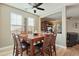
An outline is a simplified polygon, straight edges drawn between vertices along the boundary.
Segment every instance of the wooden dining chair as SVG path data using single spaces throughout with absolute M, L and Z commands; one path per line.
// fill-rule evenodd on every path
M 56 38 L 57 34 L 54 33 L 50 35 L 51 39 L 50 44 L 51 42 L 50 47 L 50 53 L 51 57 L 53 52 L 54 52 L 56 57 L 56 45 L 55 41 L 56 43 Z
M 43 52 L 43 43 L 44 37 L 39 38 L 42 39 L 36 42 L 40 42 L 35 45 L 36 49 L 38 49 L 39 50 L 41 54 L 39 55 L 44 55 Z
M 52 54 L 54 51 L 56 56 L 56 45 L 55 47 L 56 35 L 52 33 L 50 34 L 45 34 L 45 36 L 43 44 L 43 51 L 44 55 L 49 54 L 47 55 L 52 56 Z M 53 51 L 52 52 L 52 50 L 53 50 Z
M 41 38 L 36 38 L 32 40 L 31 44 L 32 50 L 32 56 L 34 56 L 38 54 L 41 55 L 43 55 L 42 50 L 43 43 L 42 40 L 44 40 L 44 37 L 39 37 Z
M 51 39 L 49 34 L 45 34 L 43 45 L 43 51 L 44 55 L 48 54 L 50 57 L 50 51 L 51 53 L 50 49 L 50 47 L 51 41 L 50 43 Z
M 18 56 L 20 54 L 22 56 L 24 51 L 26 51 L 26 53 L 28 53 L 28 49 L 30 45 L 26 43 L 22 43 L 20 40 L 20 36 L 15 34 L 16 33 L 12 33 L 13 38 L 14 40 L 14 44 L 13 55 L 15 54 L 15 56 Z

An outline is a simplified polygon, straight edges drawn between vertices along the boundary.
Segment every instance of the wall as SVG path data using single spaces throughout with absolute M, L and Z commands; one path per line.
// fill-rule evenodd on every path
M 66 32 L 67 34 L 66 27 L 66 6 L 64 6 L 60 8 L 53 11 L 51 14 L 54 14 L 60 12 L 62 13 L 62 34 L 59 34 L 58 32 L 56 39 L 56 44 L 57 46 L 62 48 L 66 48 Z M 45 17 L 47 16 L 42 16 Z M 41 16 L 41 18 L 42 18 L 42 17 Z
M 65 33 L 64 32 L 63 28 L 64 30 L 64 25 L 63 27 L 64 23 L 63 24 L 62 21 L 63 19 L 61 20 L 56 21 L 55 25 L 57 25 L 57 23 L 62 23 L 62 27 L 62 33 L 57 33 L 56 42 L 57 47 L 66 48 L 66 42 L 65 38 L 63 38 Z M 63 21 L 63 22 L 64 22 L 65 21 Z
M 11 45 L 13 45 L 13 40 L 11 40 L 11 36 L 10 25 L 10 20 L 11 22 L 10 17 L 10 13 L 13 12 L 20 14 L 23 16 L 23 21 L 25 18 L 32 17 L 35 19 L 35 27 L 37 30 L 38 32 L 39 30 L 39 17 L 30 13 L 25 12 L 21 10 L 15 8 L 2 4 L 0 4 L 1 8 L 0 6 L 0 48 L 5 47 Z
M 67 32 L 72 32 L 79 33 L 79 19 L 69 19 L 71 20 L 67 20 Z M 78 23 L 78 27 L 76 28 L 75 29 L 75 25 L 73 25 L 77 22 Z
M 1 5 L 0 7 L 0 28 L 1 26 Z M 1 27 L 0 29 L 0 34 L 1 32 Z M 1 33 L 0 35 L 0 40 L 1 38 Z
M 62 12 L 62 34 L 57 34 L 57 37 L 56 42 L 57 46 L 64 48 L 66 48 L 66 32 L 67 34 L 66 29 L 66 7 L 64 6 L 61 8 Z

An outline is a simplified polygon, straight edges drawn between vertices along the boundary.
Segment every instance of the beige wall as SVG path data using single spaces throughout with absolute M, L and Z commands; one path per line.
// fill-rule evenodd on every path
M 74 32 L 79 33 L 79 19 L 69 19 L 71 20 L 67 20 L 67 32 Z M 73 25 L 77 22 L 78 23 L 78 27 L 76 28 L 75 29 L 75 25 Z
M 56 45 L 59 47 L 66 48 L 66 32 L 67 34 L 66 27 L 66 6 L 64 6 L 58 9 L 53 11 L 52 14 L 54 14 L 60 12 L 62 13 L 62 34 L 59 34 L 58 32 L 56 39 Z M 43 15 L 43 17 L 44 17 L 44 16 Z M 42 17 L 41 16 L 41 18 L 42 18 Z
M 3 47 L 8 46 L 13 44 L 13 40 L 11 40 L 11 36 L 10 23 L 10 13 L 13 12 L 18 13 L 16 14 L 21 14 L 23 17 L 23 21 L 25 17 L 26 18 L 31 17 L 35 19 L 35 27 L 37 30 L 38 32 L 39 30 L 39 25 L 40 27 L 39 22 L 39 17 L 30 13 L 28 13 L 18 9 L 7 6 L 3 4 L 0 4 L 1 8 L 0 6 L 0 48 Z
M 66 32 L 67 34 L 66 29 L 66 7 L 64 5 L 62 8 L 62 34 L 57 34 L 56 44 L 60 47 L 65 48 L 66 48 Z

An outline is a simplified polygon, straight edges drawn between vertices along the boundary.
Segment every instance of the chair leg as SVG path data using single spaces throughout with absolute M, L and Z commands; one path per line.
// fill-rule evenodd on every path
M 44 57 L 44 52 L 42 47 L 40 50 L 41 51 L 41 55 L 43 55 Z
M 54 44 L 53 48 L 55 53 L 55 57 L 56 55 L 56 46 Z
M 26 55 L 28 55 L 28 49 L 26 49 Z
M 15 56 L 18 56 L 18 50 L 16 48 L 16 52 Z
M 50 45 L 50 56 L 52 56 L 52 47 Z
M 13 51 L 13 55 L 14 57 L 15 50 L 15 46 L 14 44 Z
M 21 56 L 23 56 L 23 50 L 21 50 Z

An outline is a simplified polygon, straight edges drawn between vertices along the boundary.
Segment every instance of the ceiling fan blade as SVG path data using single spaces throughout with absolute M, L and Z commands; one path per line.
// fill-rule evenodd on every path
M 39 3 L 34 6 L 32 7 L 37 7 L 43 4 L 44 3 Z
M 37 9 L 41 10 L 45 10 L 46 9 L 40 8 L 37 7 Z

